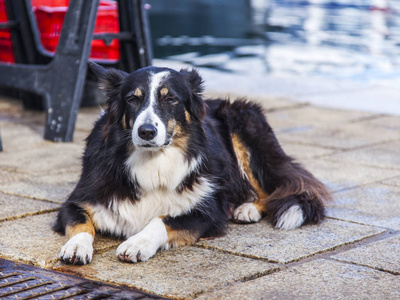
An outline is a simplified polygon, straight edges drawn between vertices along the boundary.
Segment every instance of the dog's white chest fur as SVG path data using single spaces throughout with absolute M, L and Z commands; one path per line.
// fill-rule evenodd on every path
M 157 152 L 147 151 L 134 151 L 126 161 L 126 166 L 130 173 L 131 178 L 137 182 L 143 191 L 153 191 L 161 188 L 170 191 L 175 190 L 185 177 L 197 167 L 200 163 L 202 159 L 193 159 L 189 163 L 184 156 L 181 149 L 174 147 L 168 147 Z
M 111 201 L 109 207 L 99 206 L 92 208 L 92 217 L 97 229 L 117 235 L 121 235 L 127 237 L 134 235 L 140 231 L 153 219 L 160 216 L 178 216 L 190 211 L 194 207 L 200 203 L 202 199 L 210 195 L 214 191 L 213 184 L 206 178 L 202 177 L 189 189 L 179 192 L 176 189 L 185 177 L 199 165 L 201 159 L 194 159 L 188 163 L 184 158 L 180 151 L 167 148 L 167 150 L 157 155 L 145 153 L 133 154 L 127 159 L 126 165 L 130 171 L 132 179 L 136 179 L 142 190 L 142 194 L 139 201 L 134 202 L 127 200 L 115 199 Z

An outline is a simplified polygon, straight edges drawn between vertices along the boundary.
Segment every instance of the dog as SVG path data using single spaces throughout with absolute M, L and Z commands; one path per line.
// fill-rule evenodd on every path
M 94 128 L 86 140 L 81 177 L 75 188 L 60 208 L 53 230 L 67 236 L 69 240 L 61 249 L 60 260 L 73 264 L 88 264 L 92 259 L 95 233 L 111 235 L 126 239 L 115 251 L 120 261 L 135 263 L 148 260 L 160 249 L 167 249 L 192 244 L 201 238 L 219 237 L 223 235 L 230 219 L 239 223 L 258 222 L 264 217 L 277 228 L 292 229 L 307 224 L 317 224 L 325 218 L 325 204 L 331 197 L 325 186 L 283 151 L 267 121 L 260 105 L 243 99 L 232 101 L 220 99 L 203 100 L 203 81 L 197 71 L 184 69 L 177 71 L 168 68 L 146 67 L 130 74 L 114 69 L 106 69 L 91 62 L 90 67 L 99 79 L 101 88 L 105 93 L 107 108 L 95 123 Z

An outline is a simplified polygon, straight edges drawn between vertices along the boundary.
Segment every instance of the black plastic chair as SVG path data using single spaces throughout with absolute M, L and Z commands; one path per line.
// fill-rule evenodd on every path
M 8 27 L 11 31 L 11 36 L 16 64 L 6 64 L 0 63 L 0 86 L 38 95 L 42 98 L 46 114 L 46 121 L 44 138 L 53 141 L 72 141 L 78 111 L 86 78 L 87 66 L 99 0 L 88 1 L 80 0 L 71 0 L 64 21 L 57 48 L 54 55 L 44 50 L 41 44 L 37 27 L 29 0 L 6 0 L 7 13 L 9 21 L 2 28 Z M 150 44 L 150 38 L 147 20 L 141 0 L 118 0 L 120 34 L 104 34 L 95 36 L 105 40 L 116 38 L 120 39 L 120 58 L 117 67 L 128 72 L 150 65 L 152 56 Z M 23 96 L 25 108 L 29 106 L 29 97 Z

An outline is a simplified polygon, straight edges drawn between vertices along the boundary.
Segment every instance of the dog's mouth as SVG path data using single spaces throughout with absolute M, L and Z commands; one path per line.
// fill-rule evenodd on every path
M 171 144 L 172 140 L 170 139 L 163 144 L 162 145 L 158 145 L 154 143 L 148 143 L 137 145 L 135 146 L 137 147 L 144 150 L 152 151 L 156 151 L 167 147 Z

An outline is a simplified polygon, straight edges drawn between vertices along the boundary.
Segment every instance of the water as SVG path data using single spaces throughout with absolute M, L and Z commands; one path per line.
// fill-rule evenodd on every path
M 266 52 L 266 60 L 271 72 L 286 72 L 298 74 L 332 76 L 338 78 L 350 78 L 356 80 L 369 80 L 377 77 L 398 76 L 400 71 L 400 1 L 394 0 L 321 0 L 273 0 L 269 1 L 255 0 L 255 5 L 264 12 L 264 23 L 269 30 L 264 32 L 270 42 Z M 263 22 L 258 19 L 258 27 L 262 26 Z
M 175 56 L 171 58 L 185 61 L 198 66 L 215 67 L 225 71 L 240 72 L 247 70 L 240 67 L 240 62 L 251 63 L 251 71 L 281 74 L 329 76 L 337 78 L 350 78 L 354 80 L 368 80 L 372 78 L 400 75 L 400 1 L 394 0 L 251 0 L 249 10 L 244 10 L 244 3 L 229 10 L 227 14 L 220 14 L 224 9 L 223 5 L 216 6 L 214 15 L 204 14 L 195 23 L 203 30 L 191 31 L 181 24 L 179 15 L 175 14 L 173 18 L 169 18 L 169 26 L 160 26 L 160 18 L 156 8 L 150 11 L 150 18 L 159 22 L 153 21 L 152 31 L 155 36 L 154 43 L 159 54 L 190 52 L 190 55 Z M 199 51 L 188 44 L 195 42 L 201 43 L 201 39 L 208 40 L 203 36 L 217 36 L 215 43 L 221 42 L 220 48 L 210 45 L 208 46 L 222 55 L 204 55 L 204 51 Z M 232 28 L 229 38 L 237 37 L 236 42 L 241 45 L 222 48 L 224 41 L 229 40 L 220 36 L 228 33 L 227 29 Z M 244 28 L 250 28 L 246 39 L 243 30 L 240 32 L 230 25 L 238 23 Z M 220 29 L 216 31 L 215 22 L 216 14 L 224 17 L 219 24 Z M 182 16 L 190 24 L 187 20 L 191 19 L 189 5 Z M 259 61 L 242 60 L 244 56 L 257 58 Z M 251 15 L 245 27 L 243 16 L 247 14 Z M 186 47 L 177 44 L 186 42 Z M 179 47 L 171 47 L 174 42 Z M 175 26 L 175 19 L 179 26 Z

